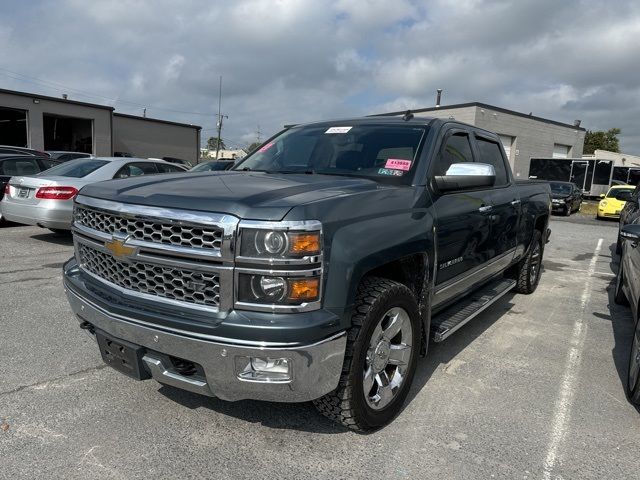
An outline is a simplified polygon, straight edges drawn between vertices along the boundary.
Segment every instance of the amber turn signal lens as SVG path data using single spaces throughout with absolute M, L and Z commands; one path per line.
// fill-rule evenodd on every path
M 289 252 L 293 254 L 302 255 L 314 255 L 320 253 L 320 232 L 314 232 L 312 233 L 293 233 L 289 235 Z
M 313 278 L 309 279 L 296 279 L 290 281 L 289 296 L 289 300 L 302 301 L 311 301 L 316 300 L 319 296 L 319 288 L 320 282 L 319 278 Z

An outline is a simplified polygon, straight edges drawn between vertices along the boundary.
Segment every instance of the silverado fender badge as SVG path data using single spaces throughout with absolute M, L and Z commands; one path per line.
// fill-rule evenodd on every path
M 105 248 L 110 251 L 112 255 L 116 258 L 120 258 L 129 256 L 135 253 L 136 248 L 124 245 L 124 241 L 119 239 L 114 239 L 105 242 Z
M 442 263 L 439 265 L 439 269 L 441 270 L 461 262 L 463 261 L 463 257 L 459 257 L 455 258 L 446 262 Z

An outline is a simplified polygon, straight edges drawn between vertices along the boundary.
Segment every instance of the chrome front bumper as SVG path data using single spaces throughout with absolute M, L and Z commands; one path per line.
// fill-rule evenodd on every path
M 116 316 L 84 298 L 65 282 L 65 291 L 72 309 L 81 322 L 87 322 L 117 339 L 121 339 L 148 349 L 143 361 L 153 378 L 159 382 L 194 392 L 231 401 L 249 399 L 279 402 L 304 402 L 318 398 L 336 388 L 341 374 L 346 343 L 346 333 L 342 332 L 314 344 L 290 348 L 270 348 L 259 346 L 235 345 L 231 339 L 228 343 L 206 340 L 166 331 L 139 323 L 133 318 Z M 291 379 L 283 382 L 269 382 L 243 379 L 239 378 L 237 362 L 246 357 L 288 358 L 291 363 Z M 154 352 L 181 358 L 199 364 L 204 371 L 205 378 L 192 377 L 181 375 L 164 362 L 160 355 L 154 355 Z

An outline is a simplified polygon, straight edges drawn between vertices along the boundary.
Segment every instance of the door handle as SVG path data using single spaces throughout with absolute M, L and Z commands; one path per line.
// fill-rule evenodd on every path
M 487 212 L 491 211 L 492 207 L 493 206 L 489 205 L 487 206 L 483 206 L 479 207 L 478 211 L 481 212 Z
M 521 203 L 521 200 L 517 199 L 516 199 L 512 201 L 511 200 L 511 205 L 514 206 L 515 206 Z

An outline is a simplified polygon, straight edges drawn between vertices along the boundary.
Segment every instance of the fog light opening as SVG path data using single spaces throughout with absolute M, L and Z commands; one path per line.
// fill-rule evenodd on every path
M 271 382 L 275 383 L 282 382 L 289 382 L 291 379 L 291 360 L 287 358 L 255 357 L 236 357 L 236 370 L 238 378 L 242 380 L 261 382 Z

